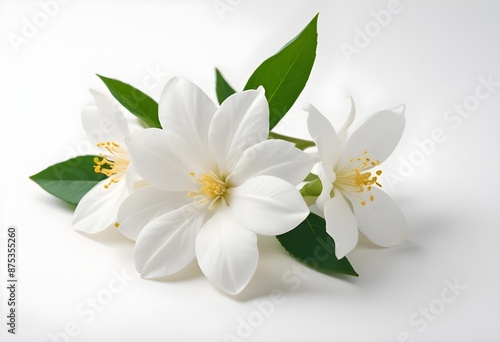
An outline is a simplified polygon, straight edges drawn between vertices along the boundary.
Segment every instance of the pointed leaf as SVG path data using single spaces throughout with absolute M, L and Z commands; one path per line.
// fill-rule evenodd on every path
M 84 195 L 98 183 L 108 177 L 103 174 L 94 172 L 94 156 L 81 156 L 73 158 L 61 163 L 55 164 L 36 174 L 29 177 L 45 190 L 55 196 L 65 201 L 76 205 Z
M 129 111 L 140 119 L 149 127 L 161 128 L 158 116 L 158 103 L 144 93 L 128 84 L 115 79 L 108 78 L 100 75 L 97 75 L 105 84 L 114 97 L 119 102 Z
M 270 111 L 270 129 L 272 129 L 282 118 L 292 106 L 305 86 L 313 66 L 316 54 L 317 40 L 317 21 L 318 15 L 316 15 L 303 31 L 289 42 L 277 53 L 262 63 L 254 72 L 250 77 L 244 89 L 256 89 L 261 85 L 266 89 L 266 97 L 269 103 Z
M 223 101 L 228 97 L 236 92 L 231 86 L 224 78 L 218 69 L 216 67 L 216 90 L 217 98 L 220 105 Z
M 276 236 L 286 250 L 294 257 L 308 266 L 326 274 L 345 274 L 353 276 L 358 276 L 346 257 L 338 260 L 335 255 L 335 244 L 332 238 L 326 233 L 326 223 L 324 219 L 316 215 L 311 213 L 302 223 L 292 230 L 284 234 Z

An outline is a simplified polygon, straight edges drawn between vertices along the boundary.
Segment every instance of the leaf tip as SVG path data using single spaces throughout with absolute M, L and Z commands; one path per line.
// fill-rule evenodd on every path
M 104 82 L 106 84 L 107 81 L 112 80 L 109 78 L 104 76 L 97 73 L 96 72 L 96 76 L 100 78 L 100 80 Z
M 317 27 L 317 24 L 318 18 L 320 14 L 320 12 L 318 12 L 311 20 L 308 25 L 309 26 L 313 26 Z

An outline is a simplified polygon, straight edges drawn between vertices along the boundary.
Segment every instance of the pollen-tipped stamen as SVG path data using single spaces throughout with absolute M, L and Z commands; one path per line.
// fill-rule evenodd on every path
M 94 172 L 103 174 L 109 177 L 109 182 L 103 186 L 108 189 L 111 184 L 118 183 L 124 176 L 130 163 L 127 152 L 116 143 L 114 142 L 101 142 L 96 145 L 99 147 L 105 148 L 109 153 L 113 157 L 108 158 L 102 154 L 98 157 L 94 157 Z
M 378 160 L 373 161 L 368 156 L 368 152 L 366 151 L 359 157 L 350 159 L 348 164 L 342 169 L 346 171 L 338 172 L 336 178 L 334 185 L 349 191 L 358 198 L 362 206 L 366 206 L 367 202 L 359 194 L 365 191 L 371 191 L 373 184 L 379 187 L 383 187 L 378 181 L 378 177 L 382 174 L 382 170 L 375 171 L 375 175 L 365 170 L 380 165 L 380 161 Z M 374 196 L 370 195 L 369 200 L 374 202 Z
M 187 195 L 192 198 L 200 198 L 199 204 L 203 205 L 210 202 L 208 209 L 212 210 L 216 202 L 226 194 L 227 190 L 226 183 L 212 171 L 206 174 L 202 174 L 198 179 L 194 172 L 190 172 L 190 176 L 194 179 L 192 180 L 201 186 L 198 192 L 189 191 Z

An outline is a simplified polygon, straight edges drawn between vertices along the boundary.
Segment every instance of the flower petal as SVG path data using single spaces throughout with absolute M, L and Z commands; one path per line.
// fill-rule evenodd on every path
M 323 167 L 329 178 L 334 178 L 333 173 L 334 168 L 340 155 L 341 145 L 334 128 L 327 118 L 320 113 L 312 104 L 307 104 L 302 108 L 309 113 L 307 122 L 310 135 L 317 145 L 318 153 L 322 161 Z
M 384 192 L 376 188 L 372 188 L 371 192 L 360 194 L 366 197 L 369 193 L 375 197 L 373 201 L 366 200 L 366 206 L 361 205 L 361 201 L 352 194 L 345 193 L 352 204 L 358 225 L 360 229 L 366 237 L 379 246 L 388 247 L 398 244 L 404 240 L 408 235 L 408 226 L 404 214 L 389 196 Z
M 279 140 L 267 140 L 248 148 L 242 155 L 230 177 L 231 182 L 236 185 L 240 185 L 253 176 L 264 175 L 274 176 L 282 179 L 294 185 L 296 185 L 303 181 L 310 171 L 315 163 L 314 159 L 310 154 L 303 152 L 298 149 L 291 143 Z
M 151 128 L 135 132 L 126 139 L 127 148 L 137 173 L 149 183 L 162 189 L 170 191 L 187 191 L 193 189 L 194 185 L 190 172 L 198 173 L 204 171 L 204 167 L 200 166 L 199 160 L 185 154 L 181 144 L 176 135 L 169 134 L 169 131 Z
M 132 192 L 149 184 L 140 177 L 135 170 L 134 166 L 133 168 L 133 163 L 129 163 L 126 173 L 126 178 L 125 178 L 129 192 Z
M 358 239 L 358 229 L 355 217 L 349 205 L 346 201 L 341 191 L 337 190 L 335 192 L 335 196 L 326 202 L 324 210 L 327 232 L 335 240 L 335 251 L 336 257 L 340 260 L 356 246 Z
M 113 141 L 119 144 L 123 144 L 123 140 L 129 133 L 128 123 L 115 102 L 109 97 L 102 93 L 92 89 L 89 89 L 95 101 L 95 105 L 91 105 L 85 106 L 82 110 L 81 117 L 83 128 L 86 134 L 93 143 Z
M 212 118 L 217 109 L 212 100 L 196 85 L 187 79 L 183 78 L 174 77 L 164 87 L 159 103 L 159 118 L 163 128 L 173 134 L 177 135 L 181 141 L 182 149 L 188 150 L 190 155 L 207 165 L 209 155 L 208 132 Z
M 129 239 L 136 240 L 139 234 L 146 225 L 158 217 L 183 206 L 192 201 L 184 191 L 180 192 L 173 192 L 162 190 L 153 186 L 147 186 L 137 190 L 129 195 L 123 202 L 119 208 L 117 216 L 117 221 L 119 224 L 119 231 Z
M 323 210 L 326 203 L 332 196 L 331 193 L 333 189 L 333 183 L 336 178 L 336 174 L 329 169 L 325 169 L 322 163 L 320 163 L 319 171 L 318 176 L 322 184 L 322 189 L 321 193 L 318 197 L 316 203 L 319 209 Z
M 219 109 L 214 115 L 209 131 L 210 150 L 212 154 L 216 159 L 219 166 L 219 171 L 224 172 L 231 173 L 236 165 L 242 154 L 247 148 L 260 142 L 267 140 L 269 129 L 269 109 L 263 88 L 261 86 L 256 90 L 249 90 L 233 94 L 224 101 Z
M 396 147 L 402 135 L 405 126 L 404 105 L 392 110 L 386 110 L 375 113 L 368 117 L 352 134 L 348 139 L 346 145 L 339 162 L 341 168 L 349 163 L 349 159 L 361 157 L 366 150 L 370 160 L 379 160 L 381 163 L 386 160 Z
M 341 144 L 342 145 L 346 145 L 345 144 L 347 140 L 347 134 L 350 127 L 354 121 L 356 114 L 356 109 L 354 101 L 351 95 L 349 94 L 348 96 L 350 100 L 351 107 L 350 112 L 346 121 L 342 127 L 339 131 L 337 135 Z
M 183 268 L 195 258 L 195 249 L 196 237 L 205 219 L 206 211 L 199 211 L 191 204 L 172 211 L 157 218 L 146 225 L 137 238 L 134 254 L 134 259 L 136 268 L 141 274 L 142 278 L 155 278 L 167 276 L 177 272 Z
M 237 187 L 229 189 L 226 199 L 235 220 L 245 228 L 262 235 L 277 235 L 285 233 L 294 228 L 306 218 L 309 213 L 308 208 L 298 190 L 289 183 L 279 178 L 271 176 L 258 176 L 250 179 L 241 185 Z
M 108 184 L 110 180 L 106 179 L 97 184 L 88 192 L 83 197 L 78 204 L 73 215 L 72 226 L 75 230 L 81 231 L 92 234 L 97 233 L 113 225 L 116 221 L 117 210 L 128 194 L 128 189 L 124 180 L 110 185 L 108 189 L 104 188 L 104 185 Z
M 222 205 L 211 219 L 204 224 L 203 229 L 199 232 L 196 243 L 196 254 L 200 268 L 209 280 L 221 289 L 230 294 L 237 294 L 246 287 L 255 272 L 258 262 L 258 256 L 257 237 L 255 233 L 245 229 L 237 222 L 233 218 L 231 212 L 226 205 Z

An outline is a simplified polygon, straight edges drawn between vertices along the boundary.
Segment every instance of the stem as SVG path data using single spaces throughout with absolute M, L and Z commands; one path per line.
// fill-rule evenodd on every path
M 280 134 L 273 132 L 269 132 L 269 134 L 268 138 L 271 139 L 279 139 L 293 143 L 294 143 L 297 148 L 301 150 L 305 150 L 307 148 L 315 146 L 315 144 L 313 141 L 296 138 Z

